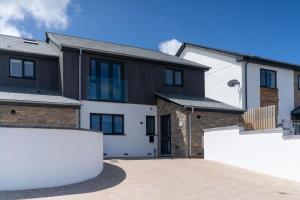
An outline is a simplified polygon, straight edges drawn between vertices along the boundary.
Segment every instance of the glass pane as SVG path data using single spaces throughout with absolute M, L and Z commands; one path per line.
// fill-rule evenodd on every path
M 150 135 L 155 134 L 155 117 L 147 117 L 146 120 L 146 133 Z
M 96 100 L 97 98 L 97 90 L 98 86 L 97 88 L 97 83 L 92 81 L 90 81 L 89 86 L 89 99 Z
M 102 115 L 102 129 L 103 133 L 106 133 L 111 134 L 112 132 L 112 116 L 110 115 Z
M 275 81 L 276 77 L 275 76 L 275 72 L 271 71 L 267 71 L 267 87 L 271 88 L 275 88 Z
M 176 71 L 174 72 L 175 74 L 175 85 L 182 85 L 182 72 L 180 71 Z
M 107 63 L 101 63 L 100 66 L 100 75 L 101 79 L 100 77 L 101 93 L 101 99 L 107 100 L 108 99 L 109 99 L 110 84 L 109 83 L 109 64 Z
M 27 77 L 34 77 L 34 63 L 29 61 L 25 61 L 24 64 L 24 76 Z
M 90 75 L 92 81 L 95 81 L 97 76 L 96 67 L 96 60 L 91 60 Z
M 10 76 L 18 77 L 22 77 L 22 60 L 12 59 L 10 61 Z
M 123 117 L 121 116 L 114 116 L 114 132 L 117 133 L 123 133 Z
M 265 76 L 266 78 L 265 74 L 265 70 L 260 70 L 260 85 L 262 86 L 266 86 L 266 81 Z
M 113 79 L 121 79 L 121 68 L 120 64 L 113 64 Z
M 91 126 L 91 130 L 101 131 L 100 130 L 100 116 L 98 115 L 93 115 L 89 116 L 91 117 L 91 122 L 90 120 Z
M 165 84 L 169 85 L 173 85 L 173 70 L 166 69 L 165 72 Z
M 276 73 L 275 72 L 271 72 L 271 88 L 275 88 L 276 86 Z
M 121 74 L 121 66 L 118 64 L 113 64 L 113 89 L 112 87 L 113 91 L 113 99 L 116 100 L 121 100 L 122 93 L 122 89 Z

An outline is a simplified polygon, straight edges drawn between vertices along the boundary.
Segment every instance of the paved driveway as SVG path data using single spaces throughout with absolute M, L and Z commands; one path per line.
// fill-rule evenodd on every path
M 300 183 L 293 182 L 265 175 L 254 173 L 249 171 L 218 163 L 199 159 L 165 159 L 143 160 L 121 160 L 106 160 L 103 173 L 92 180 L 81 183 L 63 187 L 25 191 L 7 192 L 0 192 L 0 199 L 24 199 L 33 198 L 62 199 L 66 200 L 71 199 L 89 200 L 98 199 L 109 200 L 114 199 L 123 200 L 128 199 L 132 200 L 137 199 L 153 199 L 157 200 L 178 199 L 202 199 L 206 200 L 215 199 L 225 199 L 232 200 L 237 199 L 246 200 L 271 199 L 269 200 L 282 199 L 300 199 Z

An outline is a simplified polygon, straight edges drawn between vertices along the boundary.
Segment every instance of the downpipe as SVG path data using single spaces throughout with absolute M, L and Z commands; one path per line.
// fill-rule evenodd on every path
M 189 158 L 193 157 L 192 156 L 192 116 L 194 112 L 194 107 L 185 106 L 184 108 L 186 109 L 189 108 L 191 109 L 191 112 L 189 114 L 189 126 L 188 131 L 189 147 Z
M 81 78 L 82 74 L 81 75 L 82 67 L 82 48 L 80 48 L 79 55 L 79 62 L 78 71 L 79 69 L 78 78 L 78 88 L 79 86 L 78 91 L 79 89 L 78 94 L 79 95 L 78 98 L 80 102 L 82 99 L 82 76 Z M 79 113 L 78 116 L 78 127 L 81 128 L 81 108 L 80 106 L 78 113 Z

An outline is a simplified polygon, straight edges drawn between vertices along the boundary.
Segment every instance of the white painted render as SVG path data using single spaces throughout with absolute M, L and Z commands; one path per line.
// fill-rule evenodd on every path
M 260 69 L 262 68 L 276 71 L 277 75 L 277 84 L 279 101 L 278 106 L 278 123 L 281 123 L 282 119 L 286 120 L 290 120 L 291 118 L 290 112 L 294 109 L 294 74 L 293 70 L 285 69 L 276 67 L 272 67 L 259 64 L 248 63 L 248 109 L 260 107 Z
M 300 175 L 299 171 L 300 167 L 300 161 L 299 157 L 300 151 L 300 136 L 283 136 L 283 129 L 268 130 L 270 131 L 240 132 L 238 127 L 225 127 L 221 128 L 204 130 L 204 159 L 221 162 L 243 168 L 267 174 L 300 182 Z
M 245 97 L 246 99 L 245 86 L 245 68 L 243 62 L 237 62 L 235 57 L 232 56 L 214 52 L 209 50 L 186 46 L 180 56 L 185 59 L 189 60 L 211 67 L 211 69 L 205 75 L 205 92 L 206 96 L 240 108 L 246 108 Z M 278 119 L 278 123 L 281 123 L 281 119 L 290 120 L 290 113 L 294 108 L 294 85 L 293 83 L 294 79 L 293 70 L 284 69 L 277 66 L 272 67 L 259 64 L 248 63 L 247 72 L 247 109 L 260 107 L 260 68 L 269 69 L 273 70 L 277 72 L 277 83 L 279 102 Z M 227 84 L 228 80 L 236 79 L 240 82 L 240 86 L 230 87 Z
M 98 102 L 94 101 L 82 101 L 81 114 L 81 127 L 89 129 L 90 127 L 90 113 L 109 114 L 119 114 L 124 115 L 124 136 L 116 135 L 104 135 L 104 152 L 107 157 L 124 157 L 147 156 L 155 157 L 157 150 L 157 137 L 155 136 L 155 143 L 149 143 L 149 136 L 146 136 L 146 115 L 155 116 L 157 121 L 157 107 L 149 105 L 143 105 L 123 103 Z M 157 128 L 157 122 L 156 124 L 156 130 Z
M 205 93 L 206 97 L 212 98 L 237 107 L 243 108 L 243 98 L 242 93 L 243 88 L 242 71 L 242 63 L 238 63 L 235 58 L 217 53 L 187 46 L 183 51 L 180 56 L 182 58 L 193 61 L 200 64 L 211 67 L 209 71 L 205 73 Z M 228 81 L 232 80 L 236 79 L 240 82 L 240 86 L 230 87 L 227 85 Z
M 52 129 L 30 128 L 20 128 L 0 127 L 0 187 L 0 191 L 32 189 L 39 188 L 43 188 L 59 186 L 75 183 L 87 180 L 97 176 L 103 170 L 103 139 L 101 133 L 79 130 Z

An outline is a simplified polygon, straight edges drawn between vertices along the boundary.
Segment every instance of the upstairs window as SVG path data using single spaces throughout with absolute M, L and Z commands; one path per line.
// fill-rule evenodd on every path
M 9 69 L 10 74 L 8 74 L 12 77 L 23 78 L 34 78 L 35 76 L 35 66 L 33 61 L 18 59 L 10 59 L 10 71 Z
M 262 87 L 275 89 L 276 87 L 277 82 L 276 71 L 264 69 L 260 69 L 260 86 Z
M 183 86 L 183 71 L 181 70 L 170 69 L 166 69 L 165 72 L 165 84 L 171 86 Z

